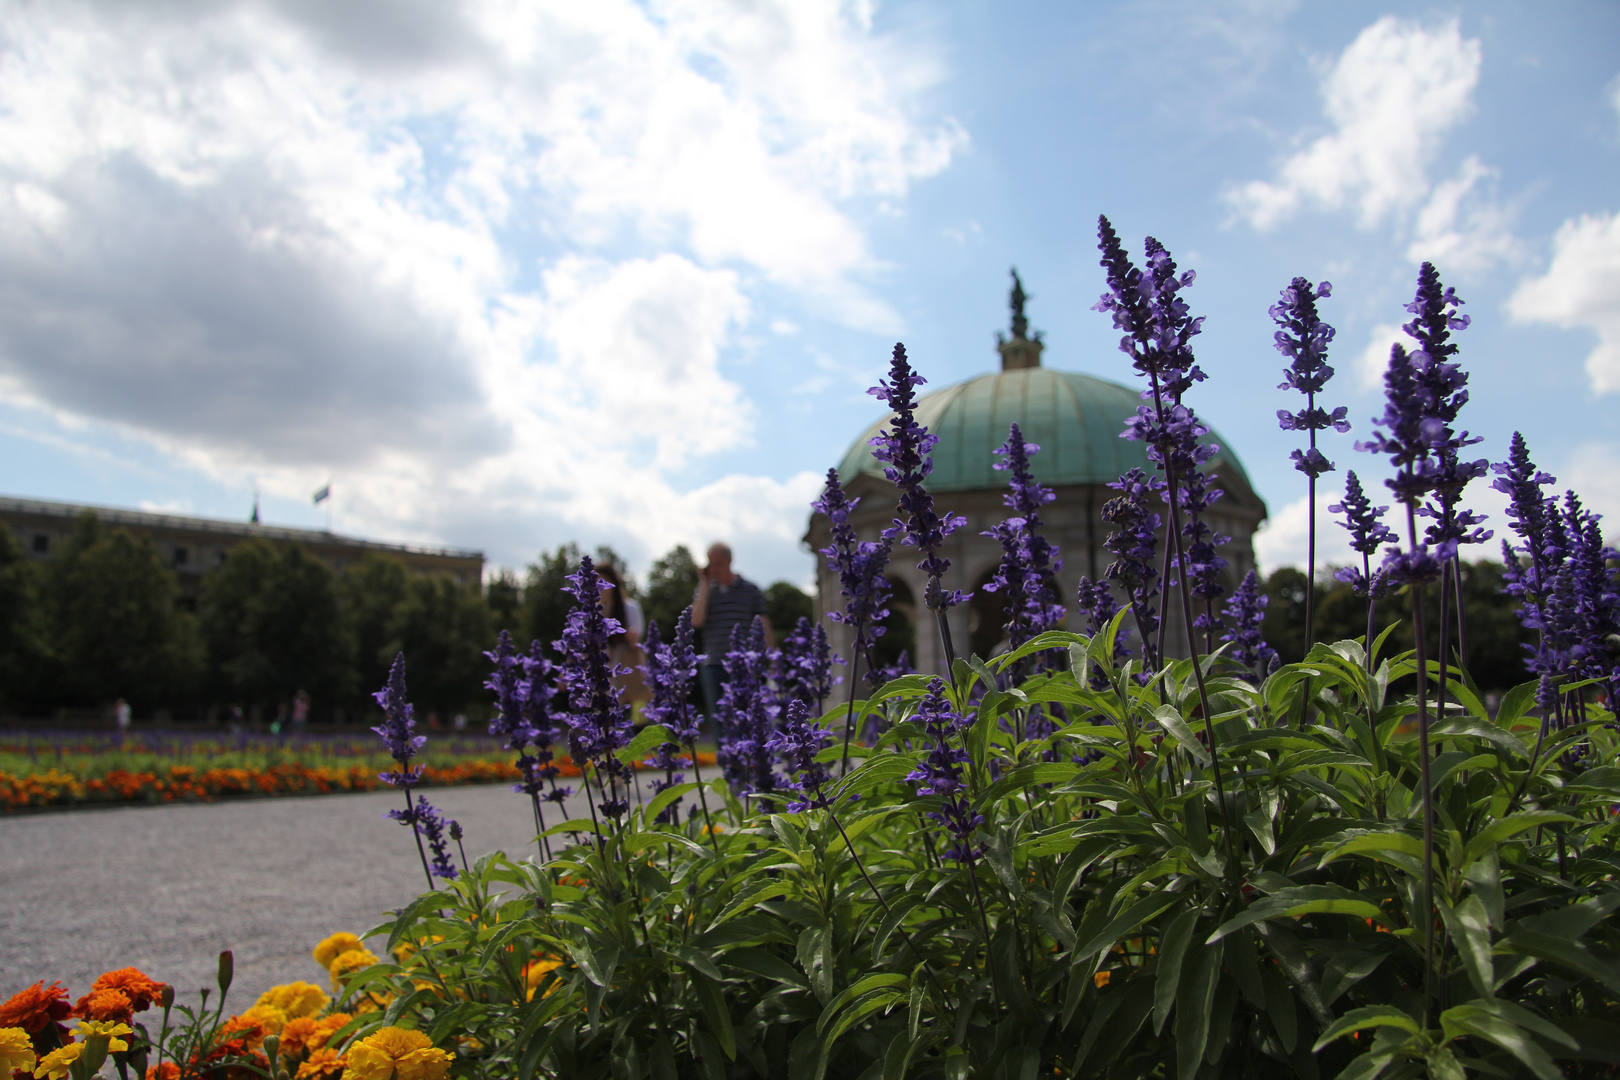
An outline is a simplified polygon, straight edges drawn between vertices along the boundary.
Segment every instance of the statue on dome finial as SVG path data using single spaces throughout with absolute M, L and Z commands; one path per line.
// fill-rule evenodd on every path
M 996 337 L 1004 371 L 1039 367 L 1041 354 L 1043 350 L 1042 333 L 1038 330 L 1031 336 L 1025 310 L 1025 304 L 1029 298 L 1023 287 L 1015 267 L 1010 272 L 1013 284 L 1009 297 L 1009 306 L 1012 314 L 1011 323 L 1012 339 L 1006 339 L 998 330 Z
M 1011 327 L 1014 340 L 1028 340 L 1028 323 L 1024 309 L 1027 297 L 1015 267 L 1010 270 L 1013 283 L 1009 301 L 1012 314 Z

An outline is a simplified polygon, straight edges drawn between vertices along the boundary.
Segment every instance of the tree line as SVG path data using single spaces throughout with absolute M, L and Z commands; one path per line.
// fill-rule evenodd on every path
M 0 527 L 0 713 L 43 719 L 61 711 L 103 708 L 121 697 L 140 715 L 190 719 L 229 717 L 239 707 L 247 718 L 268 722 L 285 715 L 298 694 L 308 695 L 315 722 L 354 722 L 374 712 L 371 694 L 386 681 L 388 663 L 401 648 L 410 658 L 412 695 L 424 717 L 484 716 L 486 658 L 499 630 L 509 629 L 520 645 L 559 638 L 570 601 L 561 588 L 581 555 L 572 542 L 539 556 L 522 577 L 504 570 L 485 583 L 463 584 L 448 575 L 411 573 L 400 560 L 373 550 L 339 573 L 299 545 L 249 538 L 232 547 L 223 563 L 204 574 L 194 610 L 183 602 L 178 580 L 152 541 L 85 512 L 67 542 L 46 562 L 28 558 L 11 530 Z M 690 550 L 680 545 L 653 563 L 644 586 L 631 577 L 623 559 L 609 547 L 597 548 L 595 559 L 615 566 L 649 618 L 668 631 L 697 588 L 698 569 Z M 772 624 L 789 625 L 812 611 L 811 598 L 789 582 L 778 582 L 765 590 Z

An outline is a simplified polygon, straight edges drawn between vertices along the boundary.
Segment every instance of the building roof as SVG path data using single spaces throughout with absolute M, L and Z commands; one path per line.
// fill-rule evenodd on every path
M 927 486 L 935 492 L 1004 488 L 1007 476 L 991 466 L 1003 460 L 992 452 L 1006 441 L 1010 423 L 1018 421 L 1026 439 L 1042 448 L 1030 461 L 1035 478 L 1050 487 L 1108 483 L 1135 466 L 1153 473 L 1144 443 L 1120 438 L 1124 422 L 1142 403 L 1135 389 L 1082 373 L 1031 366 L 982 375 L 920 396 L 916 411 L 917 421 L 939 437 Z M 890 414 L 870 426 L 850 447 L 838 468 L 845 484 L 861 473 L 883 478 L 883 464 L 873 457 L 869 441 L 888 425 Z M 1209 467 L 1235 472 L 1248 485 L 1247 475 L 1233 453 L 1224 449 Z M 1226 444 L 1213 429 L 1209 438 L 1224 448 Z
M 391 553 L 482 560 L 483 552 L 469 549 L 423 547 L 366 540 L 319 530 L 286 527 L 244 522 L 12 497 L 0 497 L 0 513 L 30 515 L 65 519 L 70 522 L 85 511 L 91 511 L 104 522 L 116 525 L 210 533 L 235 539 L 254 537 L 313 545 L 337 546 Z

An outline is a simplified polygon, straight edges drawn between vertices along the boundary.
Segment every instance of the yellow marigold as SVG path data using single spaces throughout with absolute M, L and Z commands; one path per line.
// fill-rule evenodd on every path
M 525 978 L 527 990 L 526 999 L 532 1001 L 537 989 L 547 974 L 562 966 L 561 960 L 543 955 L 531 961 L 525 966 Z M 552 985 L 547 989 L 544 996 L 548 996 L 560 985 L 554 981 Z
M 348 1064 L 346 1059 L 330 1048 L 321 1048 L 313 1051 L 307 1060 L 299 1065 L 295 1074 L 296 1080 L 335 1080 L 343 1074 Z
M 36 1080 L 61 1080 L 68 1075 L 73 1065 L 83 1052 L 84 1043 L 71 1043 L 52 1051 L 39 1061 L 33 1073 Z
M 346 932 L 339 932 L 331 935 L 318 944 L 313 951 L 313 958 L 324 968 L 330 968 L 334 960 L 343 953 L 362 947 L 361 939 L 356 935 Z
M 423 937 L 414 943 L 407 941 L 402 942 L 394 948 L 394 953 L 397 959 L 402 963 L 417 952 L 419 947 L 426 947 L 430 941 L 435 944 L 441 943 L 446 939 L 441 935 L 432 935 L 428 937 Z
M 312 1017 L 318 1014 L 330 1004 L 331 998 L 316 985 L 303 981 L 275 986 L 260 996 L 255 1004 L 270 1006 L 280 1010 L 290 1019 Z
M 13 1070 L 33 1070 L 37 1059 L 27 1031 L 19 1027 L 0 1028 L 0 1076 L 9 1076 Z
M 349 1047 L 346 1080 L 444 1080 L 454 1056 L 448 1052 L 432 1047 L 430 1039 L 419 1031 L 386 1026 Z
M 87 1042 L 91 1039 L 104 1037 L 108 1039 L 107 1047 L 108 1051 L 124 1051 L 128 1049 L 128 1042 L 119 1037 L 132 1034 L 133 1030 L 128 1024 L 115 1021 L 82 1020 L 77 1026 L 74 1032 Z
M 377 963 L 379 958 L 362 946 L 345 952 L 335 958 L 329 968 L 334 988 L 342 989 L 344 979 L 355 972 Z
M 288 1021 L 288 1014 L 282 1009 L 275 1006 L 260 1003 L 248 1008 L 238 1015 L 239 1020 L 258 1025 L 263 1035 L 280 1034 Z

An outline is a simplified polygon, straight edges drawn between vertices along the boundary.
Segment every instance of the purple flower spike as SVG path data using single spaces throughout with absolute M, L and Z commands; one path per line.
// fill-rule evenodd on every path
M 1091 637 L 1105 632 L 1120 607 L 1106 580 L 1093 581 L 1082 575 L 1077 586 L 1077 603 L 1086 620 L 1085 633 Z M 1094 664 L 1089 675 L 1089 686 L 1096 691 L 1108 688 L 1108 682 L 1100 667 Z M 1119 637 L 1115 641 L 1113 651 L 1116 660 L 1123 660 L 1131 655 L 1131 651 L 1125 643 L 1126 631 L 1122 626 Z
M 1104 547 L 1116 555 L 1116 560 L 1106 569 L 1105 579 L 1119 581 L 1126 589 L 1139 636 L 1152 667 L 1157 667 L 1157 658 L 1151 655 L 1153 635 L 1160 623 L 1155 602 L 1161 584 L 1156 555 L 1157 536 L 1161 522 L 1161 516 L 1148 508 L 1149 497 L 1163 491 L 1163 481 L 1149 476 L 1140 469 L 1132 469 L 1109 486 L 1123 493 L 1103 505 L 1100 516 L 1117 527 L 1105 540 Z
M 561 771 L 553 764 L 554 756 L 551 745 L 560 738 L 566 737 L 566 719 L 556 715 L 555 706 L 558 695 L 558 667 L 543 655 L 543 643 L 536 639 L 522 660 L 525 676 L 522 698 L 522 714 L 524 727 L 535 749 L 532 755 L 520 753 L 518 765 L 526 778 L 512 790 L 538 795 L 543 783 L 550 788 L 541 798 L 560 804 L 573 790 L 569 787 L 558 787 L 554 779 Z
M 408 703 L 405 681 L 405 659 L 402 651 L 397 653 L 391 667 L 387 685 L 372 696 L 385 712 L 385 722 L 372 730 L 382 737 L 395 761 L 401 766 L 399 771 L 379 774 L 379 779 L 392 786 L 410 787 L 421 777 L 421 768 L 412 769 L 409 765 L 410 760 L 425 744 L 427 738 L 415 734 L 413 706 Z
M 976 827 L 984 822 L 984 817 L 973 810 L 961 778 L 961 766 L 970 760 L 966 750 L 952 745 L 952 739 L 959 736 L 966 725 L 946 700 L 944 682 L 934 677 L 911 720 L 923 728 L 930 742 L 928 755 L 905 779 L 915 785 L 917 797 L 937 797 L 940 801 L 939 809 L 926 811 L 926 816 L 943 826 L 951 842 L 944 853 L 944 857 L 960 862 L 972 862 L 983 850 L 983 846 L 974 844 L 972 839 Z
M 1261 628 L 1269 598 L 1261 592 L 1256 572 L 1250 569 L 1226 605 L 1225 612 L 1229 628 L 1221 639 L 1235 644 L 1229 655 L 1256 675 L 1262 678 L 1270 672 L 1278 661 L 1278 654 L 1263 638 Z
M 814 759 L 832 738 L 829 733 L 812 722 L 806 703 L 796 699 L 789 703 L 784 714 L 780 730 L 768 739 L 764 747 L 780 757 L 790 777 L 789 787 L 800 793 L 800 798 L 787 804 L 787 812 L 796 813 L 830 806 L 830 801 L 821 792 L 830 778 L 826 768 Z
M 840 679 L 831 674 L 834 661 L 825 629 L 802 615 L 793 629 L 784 635 L 779 653 L 779 708 L 785 711 L 791 701 L 801 701 L 818 715 L 823 711 L 825 700 Z
M 1398 543 L 1396 535 L 1381 519 L 1389 508 L 1385 506 L 1373 506 L 1354 470 L 1347 472 L 1345 493 L 1341 502 L 1328 506 L 1329 513 L 1343 513 L 1346 520 L 1338 523 L 1351 533 L 1350 546 L 1363 556 L 1363 568 L 1343 567 L 1333 574 L 1337 580 L 1351 585 L 1357 595 L 1379 598 L 1391 587 L 1382 571 L 1371 571 L 1371 559 L 1385 545 Z
M 1509 506 L 1506 512 L 1512 528 L 1534 552 L 1541 549 L 1546 531 L 1549 512 L 1556 512 L 1551 506 L 1551 501 L 1541 494 L 1541 488 L 1555 483 L 1556 478 L 1538 469 L 1531 460 L 1526 442 L 1520 432 L 1513 432 L 1508 461 L 1490 466 L 1500 478 L 1492 482 L 1492 488 L 1509 496 Z
M 985 585 L 986 590 L 1003 594 L 1009 644 L 1015 649 L 1038 634 L 1057 628 L 1066 616 L 1065 606 L 1058 602 L 1050 578 L 1062 566 L 1056 547 L 1039 534 L 1039 508 L 1055 499 L 1054 493 L 1033 479 L 1028 459 L 1040 446 L 1026 442 L 1017 423 L 1012 423 L 1007 441 L 994 452 L 1005 459 L 992 467 L 1009 473 L 1009 493 L 1002 498 L 1014 515 L 983 534 L 997 540 L 1003 548 L 1002 561 L 993 579 Z
M 418 796 L 411 810 L 390 810 L 386 816 L 413 828 L 428 845 L 433 854 L 429 866 L 431 875 L 447 880 L 458 878 L 458 871 L 449 854 L 446 838 L 446 830 L 459 830 L 459 825 L 452 819 L 448 819 L 425 799 Z
M 1335 372 L 1326 362 L 1328 347 L 1335 334 L 1334 328 L 1321 320 L 1315 302 L 1331 295 L 1331 285 L 1327 281 L 1315 286 L 1304 277 L 1296 277 L 1281 293 L 1280 302 L 1269 309 L 1269 314 L 1279 328 L 1275 335 L 1275 348 L 1290 360 L 1278 389 L 1293 389 L 1307 395 L 1306 409 L 1296 413 L 1280 409 L 1277 414 L 1282 429 L 1310 432 L 1310 449 L 1291 453 L 1296 469 L 1315 479 L 1335 466 L 1315 446 L 1315 432 L 1331 427 L 1340 434 L 1348 431 L 1347 408 L 1340 405 L 1330 413 L 1315 403 L 1315 398 Z
M 882 623 L 889 613 L 887 602 L 891 587 L 884 573 L 892 546 L 892 539 L 886 534 L 878 541 L 860 541 L 848 518 L 860 500 L 848 498 L 840 485 L 836 469 L 829 469 L 823 496 L 812 507 L 829 518 L 832 543 L 819 551 L 826 559 L 828 568 L 838 575 L 846 603 L 844 612 L 830 612 L 828 617 L 839 624 L 851 626 L 855 634 L 854 659 L 865 656 L 872 643 L 885 632 Z
M 690 707 L 691 686 L 698 670 L 690 605 L 678 617 L 673 640 L 667 645 L 658 640 L 656 624 L 650 625 L 646 648 L 647 657 L 646 676 L 653 698 L 643 709 L 649 723 L 662 724 L 670 729 L 680 742 L 688 744 L 698 739 L 701 717 Z
M 927 381 L 912 371 L 903 344 L 895 344 L 889 376 L 867 392 L 885 402 L 895 414 L 887 432 L 871 439 L 875 458 L 886 463 L 885 476 L 900 489 L 898 509 L 902 515 L 885 534 L 918 548 L 925 556 L 917 565 L 928 577 L 924 600 L 930 609 L 940 611 L 965 601 L 969 593 L 942 588 L 941 579 L 952 564 L 940 554 L 947 536 L 966 523 L 965 517 L 948 513 L 941 518 L 923 482 L 932 470 L 930 451 L 939 439 L 915 421 L 916 387 Z
M 601 809 L 608 818 L 619 819 L 629 810 L 628 800 L 618 794 L 619 785 L 631 782 L 630 771 L 615 754 L 630 742 L 630 708 L 622 702 L 611 678 L 619 672 L 608 655 L 610 637 L 623 631 L 619 623 L 603 613 L 599 598 L 605 587 L 588 556 L 583 556 L 576 572 L 568 577 L 567 591 L 576 603 L 569 613 L 557 649 L 562 656 L 561 681 L 568 696 L 569 749 L 576 763 L 591 763 L 605 788 Z
M 719 731 L 717 760 L 734 790 L 744 793 L 769 792 L 777 787 L 768 745 L 778 710 L 766 684 L 770 655 L 766 645 L 763 621 L 757 615 L 750 625 L 733 628 L 730 649 L 723 660 L 727 680 L 717 705 Z

